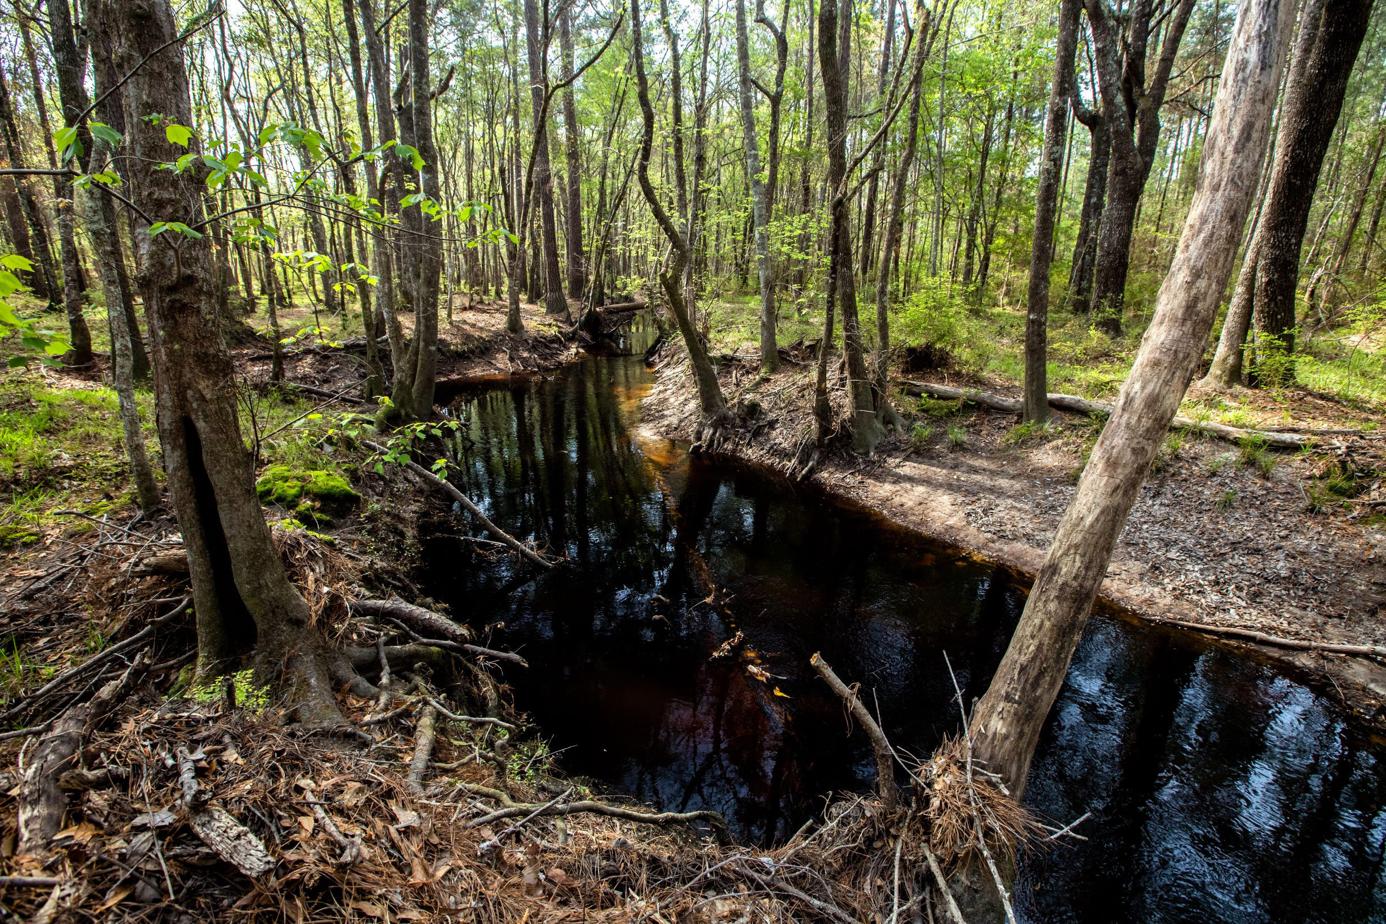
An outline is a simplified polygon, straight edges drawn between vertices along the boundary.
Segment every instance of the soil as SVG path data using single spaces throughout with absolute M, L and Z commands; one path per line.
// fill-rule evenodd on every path
M 1166 445 L 1125 526 L 1102 588 L 1099 602 L 1143 619 L 1255 630 L 1275 637 L 1358 645 L 1386 644 L 1386 532 L 1368 515 L 1380 482 L 1362 484 L 1359 498 L 1312 513 L 1307 501 L 1324 471 L 1357 467 L 1378 454 L 1375 442 L 1338 436 L 1312 453 L 1250 457 L 1234 444 L 1187 434 Z M 904 406 L 907 434 L 891 434 L 867 460 L 832 446 L 816 459 L 805 482 L 937 541 L 950 544 L 1032 580 L 1073 495 L 1083 461 L 1100 428 L 1093 420 L 1057 413 L 1050 430 L 1019 440 L 1012 415 L 933 404 L 938 417 Z M 721 437 L 710 452 L 798 477 L 813 454 L 812 366 L 793 364 L 766 380 L 757 376 L 755 358 L 730 357 L 718 370 L 729 404 L 739 400 L 760 405 L 752 423 Z M 1261 653 L 1292 665 L 1334 689 L 1346 707 L 1376 727 L 1386 727 L 1386 666 L 1366 658 L 1254 645 Z M 686 362 L 668 360 L 644 405 L 643 427 L 649 436 L 693 440 L 698 420 L 696 399 Z M 1299 403 L 1316 428 L 1347 422 L 1360 427 L 1360 414 L 1343 409 L 1335 417 L 1319 397 L 1290 397 L 1291 420 Z M 840 380 L 832 391 L 838 419 L 844 418 L 845 396 Z M 1007 389 L 987 382 L 947 382 L 1006 394 Z M 933 431 L 925 440 L 912 435 L 915 422 Z M 1264 399 L 1244 393 L 1248 404 Z

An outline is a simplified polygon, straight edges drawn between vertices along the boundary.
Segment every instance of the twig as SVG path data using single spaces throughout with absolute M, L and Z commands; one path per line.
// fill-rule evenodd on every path
M 967 924 L 952 894 L 947 882 L 936 858 L 926 843 L 921 844 L 928 865 L 935 879 L 936 883 L 951 916 L 956 924 Z
M 39 690 L 8 709 L 0 717 L 1 722 L 25 711 L 44 698 L 60 685 L 74 678 L 91 672 L 113 658 L 149 640 L 163 626 L 182 614 L 191 605 L 192 597 L 187 595 L 174 610 L 156 620 L 128 639 L 96 655 L 79 665 L 61 673 Z
M 55 877 L 8 876 L 0 876 L 0 886 L 12 886 L 50 887 L 60 885 L 62 880 Z
M 340 866 L 352 866 L 360 859 L 363 849 L 363 844 L 359 836 L 348 838 L 343 835 L 330 816 L 325 810 L 324 805 L 315 798 L 310 797 L 305 800 L 312 809 L 314 816 L 327 834 L 341 847 L 342 852 L 336 862 Z
M 434 698 L 425 696 L 424 700 L 440 714 L 451 721 L 474 724 L 492 725 L 500 727 L 513 732 L 517 730 L 514 725 L 497 718 L 487 717 L 477 717 L 455 714 L 448 710 Z
M 1060 829 L 1054 831 L 1046 840 L 1054 840 L 1061 836 L 1067 835 L 1083 841 L 1088 839 L 1071 831 L 1076 826 L 1091 817 L 1091 812 L 1085 812 L 1082 816 Z
M 531 820 L 554 806 L 573 792 L 574 787 L 570 786 L 558 796 L 549 802 L 539 806 L 532 812 L 520 821 L 510 826 L 495 837 L 479 845 L 478 851 L 483 852 L 500 847 L 507 836 L 518 831 Z M 477 822 L 472 826 L 478 826 L 493 816 L 483 816 L 483 819 Z

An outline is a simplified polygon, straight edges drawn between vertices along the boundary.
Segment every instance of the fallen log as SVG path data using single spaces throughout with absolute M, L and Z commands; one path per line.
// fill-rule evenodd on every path
M 1312 443 L 1313 435 L 1289 433 L 1279 430 L 1263 430 L 1245 429 L 1214 422 L 1176 416 L 1171 425 L 1175 428 L 1192 430 L 1234 442 L 1250 440 L 1263 441 L 1267 446 L 1280 449 L 1300 449 Z M 974 389 L 905 380 L 903 384 L 907 394 L 950 400 L 959 400 L 1006 413 L 1021 413 L 1022 401 Z M 1112 412 L 1112 406 L 1061 393 L 1049 393 L 1048 403 L 1056 409 L 1107 418 Z
M 1179 620 L 1165 618 L 1158 621 L 1164 624 L 1215 635 L 1241 639 L 1275 647 L 1375 658 L 1379 660 L 1386 660 L 1386 647 L 1371 645 L 1359 645 L 1317 642 L 1273 636 L 1250 629 L 1214 626 Z
M 474 516 L 489 533 L 533 564 L 545 569 L 553 568 L 552 564 L 494 524 L 477 505 L 451 483 L 438 477 L 428 470 L 412 461 L 407 460 L 403 463 L 407 469 L 427 482 L 445 491 L 460 505 Z M 386 448 L 369 440 L 362 443 L 373 451 L 384 454 L 389 452 Z
M 427 705 L 421 710 L 415 737 L 415 747 L 412 755 L 408 777 L 408 788 L 415 796 L 423 796 L 424 790 L 422 782 L 432 755 L 436 737 L 436 708 L 432 705 Z
M 142 657 L 138 658 L 120 677 L 106 683 L 88 701 L 70 706 L 53 723 L 51 730 L 41 738 L 20 783 L 18 818 L 18 850 L 22 853 L 32 853 L 44 849 L 61 828 L 68 797 L 61 784 L 62 774 L 71 769 L 69 765 L 78 755 L 86 738 L 115 706 L 130 681 L 143 667 Z

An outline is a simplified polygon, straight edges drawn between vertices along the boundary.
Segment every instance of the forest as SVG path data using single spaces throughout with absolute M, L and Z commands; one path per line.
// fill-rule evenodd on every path
M 660 924 L 1382 921 L 1386 900 L 1386 9 L 1352 0 L 0 0 L 0 796 L 0 918 L 40 922 L 379 921 Z

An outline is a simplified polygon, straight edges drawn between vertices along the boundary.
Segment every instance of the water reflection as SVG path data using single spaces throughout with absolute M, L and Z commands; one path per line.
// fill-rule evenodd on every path
M 505 624 L 496 638 L 524 650 L 532 668 L 511 678 L 517 700 L 551 736 L 567 770 L 598 779 L 604 787 L 670 809 L 717 808 L 744 840 L 785 838 L 817 810 L 825 793 L 869 786 L 874 767 L 862 735 L 849 735 L 839 704 L 826 695 L 806 662 L 819 649 L 843 676 L 865 682 L 896 745 L 922 755 L 958 723 L 942 652 L 947 652 L 968 702 L 982 693 L 1023 605 L 1023 594 L 1003 575 L 758 475 L 690 459 L 668 444 L 640 446 L 633 425 L 651 378 L 637 356 L 590 356 L 555 378 L 516 383 L 455 402 L 468 436 L 461 455 L 467 490 L 498 523 L 574 560 L 542 578 L 450 538 L 430 543 L 431 591 L 474 625 Z M 1162 630 L 1100 617 L 1086 636 L 1042 740 L 1026 798 L 1032 809 L 1064 822 L 1091 810 L 1084 843 L 1033 852 L 1023 864 L 1021 910 L 1032 921 L 1360 921 L 1381 919 L 1386 900 L 1379 882 L 1386 835 L 1386 782 L 1380 742 L 1360 740 L 1332 703 L 1267 666 Z M 628 345 L 638 355 L 649 339 L 639 328 Z M 709 656 L 738 635 L 742 639 L 725 658 Z

